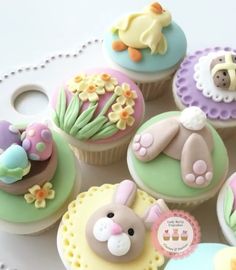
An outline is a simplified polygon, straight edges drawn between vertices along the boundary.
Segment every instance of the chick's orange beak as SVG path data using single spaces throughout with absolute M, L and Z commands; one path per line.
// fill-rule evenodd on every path
M 160 4 L 156 2 L 156 3 L 151 4 L 150 9 L 154 12 L 158 14 L 162 14 L 164 11 L 164 10 Z

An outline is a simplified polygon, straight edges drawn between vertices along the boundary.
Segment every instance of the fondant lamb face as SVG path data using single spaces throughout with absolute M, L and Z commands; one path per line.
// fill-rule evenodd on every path
M 130 208 L 135 199 L 136 191 L 136 186 L 131 180 L 125 180 L 120 183 L 114 195 L 113 202 L 99 209 L 92 215 L 87 224 L 86 231 L 86 235 L 89 246 L 99 256 L 108 261 L 119 263 L 131 261 L 138 257 L 141 254 L 144 247 L 146 232 L 164 211 L 169 211 L 163 200 L 159 200 L 148 209 L 143 218 L 139 216 Z
M 180 160 L 182 178 L 185 184 L 191 187 L 198 188 L 202 188 L 207 186 L 210 184 L 213 177 L 213 168 L 211 156 L 211 152 L 213 148 L 213 140 L 211 131 L 206 124 L 206 117 L 203 111 L 197 107 L 189 107 L 184 110 L 179 117 L 171 117 L 161 121 L 149 127 L 141 133 L 135 136 L 132 145 L 133 151 L 137 158 L 143 162 L 148 162 L 156 158 L 162 152 L 173 159 Z

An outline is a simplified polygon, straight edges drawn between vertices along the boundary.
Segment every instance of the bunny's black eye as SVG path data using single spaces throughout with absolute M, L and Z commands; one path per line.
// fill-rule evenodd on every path
M 134 234 L 134 229 L 133 228 L 129 228 L 128 230 L 128 234 L 131 236 L 135 235 Z
M 113 212 L 109 212 L 107 215 L 108 218 L 110 218 L 114 217 L 114 213 Z

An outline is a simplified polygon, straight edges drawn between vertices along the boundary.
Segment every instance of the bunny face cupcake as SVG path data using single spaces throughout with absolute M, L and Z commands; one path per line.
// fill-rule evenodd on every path
M 156 251 L 151 242 L 151 234 L 150 229 L 152 225 L 159 217 L 164 212 L 169 211 L 163 200 L 156 201 L 144 192 L 136 189 L 136 185 L 131 180 L 124 180 L 120 184 L 114 185 L 104 185 L 100 187 L 91 187 L 88 192 L 80 194 L 75 201 L 70 204 L 67 212 L 63 218 L 58 231 L 58 245 L 59 253 L 63 262 L 67 269 L 95 269 L 99 270 L 106 269 L 118 270 L 121 266 L 124 269 L 142 269 L 146 268 L 151 264 L 156 269 L 164 263 L 164 258 Z
M 104 52 L 108 59 L 115 68 L 125 73 L 138 84 L 144 96 L 145 100 L 150 100 L 156 98 L 166 86 L 166 82 L 170 81 L 175 71 L 184 57 L 185 57 L 187 44 L 185 36 L 182 30 L 177 24 L 172 21 L 170 12 L 162 7 L 159 3 L 153 3 L 148 6 L 142 11 L 130 14 L 126 16 L 113 25 L 112 30 L 106 32 L 104 39 Z
M 226 149 L 221 139 L 215 130 L 207 123 L 205 114 L 197 107 L 190 107 L 181 113 L 175 112 L 164 113 L 152 118 L 142 125 L 135 136 L 129 147 L 127 160 L 130 173 L 141 188 L 148 192 L 153 196 L 157 198 L 163 198 L 169 203 L 189 205 L 196 205 L 214 196 L 217 192 L 223 183 L 228 170 L 228 158 Z
M 236 203 L 236 173 L 232 174 L 234 175 L 231 175 L 222 188 L 219 194 L 217 202 L 217 214 L 222 233 L 227 242 L 234 246 L 236 246 L 236 238 L 235 234 L 236 230 L 236 221 L 235 217 Z
M 199 106 L 206 114 L 212 125 L 224 134 L 229 133 L 230 135 L 236 127 L 236 112 L 235 108 L 236 104 L 236 51 L 228 47 L 224 48 L 218 47 L 197 51 L 186 58 L 181 65 L 175 76 L 173 84 L 173 92 L 176 104 L 181 109 L 191 106 Z
M 180 260 L 170 260 L 167 264 L 164 270 L 189 270 L 187 269 L 196 270 L 200 269 L 205 270 L 231 270 L 235 269 L 236 265 L 236 248 L 221 244 L 206 243 L 199 244 L 195 251 L 187 257 Z
M 144 113 L 144 103 L 142 95 L 138 87 L 122 73 L 109 69 L 101 69 L 88 70 L 83 74 L 78 74 L 73 78 L 52 98 L 53 120 L 54 126 L 59 133 L 73 146 L 80 159 L 90 164 L 102 165 L 106 165 L 121 159 L 125 155 L 129 141 L 142 120 Z
M 0 146 L 2 150 L 0 157 L 0 229 L 11 233 L 20 234 L 33 234 L 41 232 L 53 225 L 60 217 L 65 209 L 66 202 L 71 199 L 73 187 L 77 189 L 75 184 L 76 176 L 75 163 L 73 154 L 68 145 L 64 143 L 59 135 L 52 133 L 50 129 L 45 125 L 41 123 L 33 123 L 23 129 L 19 129 L 10 123 L 0 120 L 1 138 Z

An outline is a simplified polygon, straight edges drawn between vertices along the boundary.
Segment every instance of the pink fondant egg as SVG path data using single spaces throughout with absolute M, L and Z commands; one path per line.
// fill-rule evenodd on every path
M 36 123 L 29 125 L 23 133 L 22 136 L 22 145 L 26 152 L 27 152 L 29 159 L 34 160 L 39 160 L 41 161 L 46 160 L 51 157 L 52 151 L 52 145 L 53 143 L 52 134 L 49 128 L 45 125 L 41 123 Z

